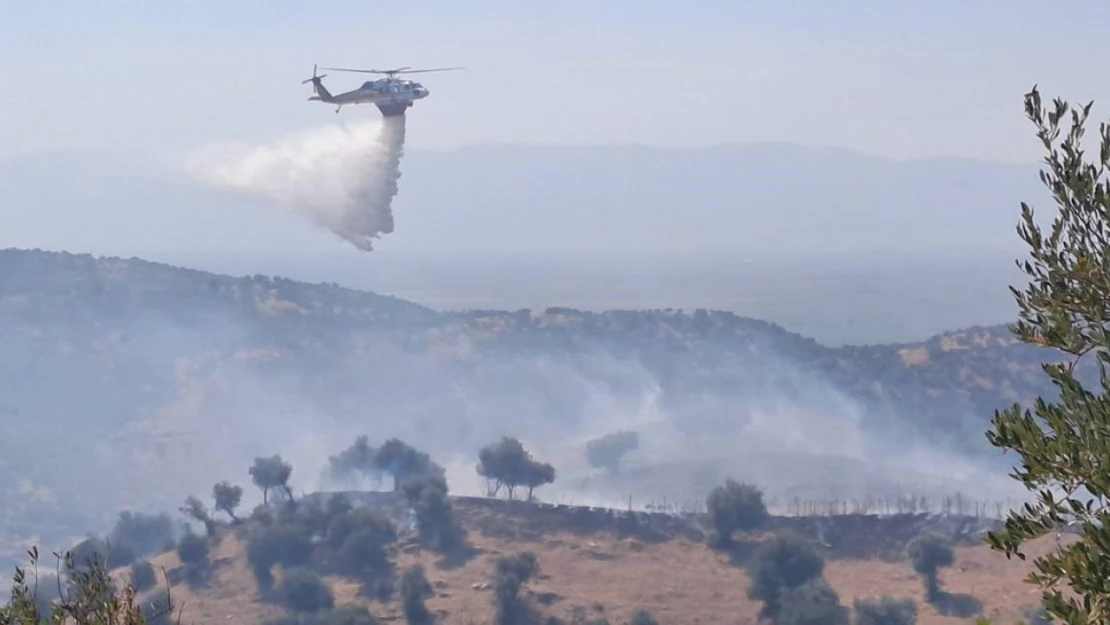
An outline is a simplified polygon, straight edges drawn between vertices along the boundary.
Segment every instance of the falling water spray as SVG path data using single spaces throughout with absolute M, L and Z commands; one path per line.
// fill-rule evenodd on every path
M 405 115 L 384 117 L 380 123 L 361 123 L 326 127 L 261 146 L 222 144 L 206 148 L 189 160 L 188 168 L 202 180 L 215 186 L 264 198 L 278 205 L 298 211 L 363 251 L 373 250 L 372 241 L 394 230 L 391 202 L 397 193 L 405 135 Z

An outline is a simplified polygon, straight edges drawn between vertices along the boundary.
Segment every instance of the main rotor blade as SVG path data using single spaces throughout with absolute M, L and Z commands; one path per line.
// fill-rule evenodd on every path
M 465 69 L 465 67 L 448 67 L 444 68 L 423 69 L 411 70 L 402 70 L 396 73 L 415 73 L 432 72 L 443 71 L 458 70 Z
M 341 71 L 353 72 L 366 73 L 374 73 L 381 74 L 390 73 L 385 71 L 373 69 L 352 69 L 346 68 L 326 67 L 320 68 L 324 70 Z

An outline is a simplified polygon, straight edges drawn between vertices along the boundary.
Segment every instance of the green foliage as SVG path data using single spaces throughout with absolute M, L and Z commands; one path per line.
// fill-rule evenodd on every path
M 643 610 L 637 610 L 632 616 L 629 622 L 629 625 L 660 625 L 659 621 L 654 615 L 647 611 Z
M 1025 96 L 1025 110 L 1046 152 L 1041 179 L 1052 194 L 1058 209 L 1047 234 L 1034 219 L 1033 209 L 1023 202 L 1018 234 L 1029 247 L 1029 259 L 1017 264 L 1031 280 L 1022 291 L 1011 287 L 1019 308 L 1019 320 L 1010 329 L 1021 342 L 1048 346 L 1068 356 L 1066 362 L 1043 365 L 1044 372 L 1061 393 L 1056 404 L 1039 397 L 1032 411 L 1017 405 L 995 414 L 987 439 L 998 448 L 1016 451 L 1021 461 L 1013 476 L 1038 495 L 1035 503 L 1009 514 L 1003 530 L 987 535 L 991 548 L 1025 559 L 1020 546 L 1072 522 L 1081 526 L 1080 539 L 1037 559 L 1028 581 L 1041 587 L 1047 615 L 1072 624 L 1110 623 L 1110 432 L 1110 330 L 1110 196 L 1110 123 L 1099 124 L 1098 157 L 1089 160 L 1081 144 L 1092 103 L 1076 107 L 1057 98 L 1049 108 L 1044 108 L 1037 87 Z M 1094 392 L 1079 381 L 1077 374 L 1081 361 L 1097 364 L 1100 392 Z M 1066 598 L 1060 586 L 1067 585 L 1076 595 Z
M 137 559 L 137 552 L 133 544 L 123 539 L 107 540 L 91 536 L 71 548 L 70 552 L 76 567 L 83 569 L 88 569 L 97 563 L 102 564 L 110 569 L 129 565 Z
M 935 533 L 927 532 L 918 536 L 907 545 L 907 554 L 915 571 L 922 576 L 925 584 L 926 599 L 931 602 L 936 602 L 941 596 L 941 589 L 938 574 L 940 568 L 951 566 L 955 561 L 954 553 L 950 540 L 943 536 Z
M 724 485 L 716 487 L 707 498 L 707 509 L 715 531 L 715 540 L 722 546 L 730 544 L 733 532 L 755 529 L 763 525 L 769 517 L 768 512 L 763 500 L 763 494 L 756 486 L 737 482 L 729 478 Z
M 183 515 L 202 524 L 205 528 L 206 535 L 211 536 L 215 535 L 217 528 L 216 522 L 212 518 L 203 502 L 197 497 L 191 495 L 186 498 L 185 504 L 178 509 Z
M 433 589 L 425 574 L 423 566 L 418 564 L 405 571 L 401 578 L 400 589 L 403 611 L 406 621 L 410 625 L 426 625 L 433 622 L 433 616 L 426 606 L 426 600 L 434 595 Z
M 361 485 L 362 481 L 369 478 L 376 479 L 380 477 L 382 473 L 379 469 L 376 461 L 377 457 L 377 450 L 369 444 L 367 435 L 360 435 L 351 446 L 340 453 L 329 458 L 329 473 L 331 478 L 339 482 L 353 481 L 357 485 Z
M 784 591 L 781 598 L 781 609 L 775 619 L 775 625 L 848 625 L 850 619 L 848 610 L 840 604 L 839 596 L 824 578 L 818 577 Z
M 607 469 L 611 473 L 619 472 L 622 459 L 625 454 L 638 448 L 640 443 L 638 431 L 619 431 L 588 441 L 586 447 L 586 457 L 591 467 Z
M 537 615 L 530 605 L 520 597 L 520 592 L 524 584 L 539 572 L 539 561 L 533 552 L 523 552 L 513 556 L 502 556 L 496 561 L 495 568 L 496 575 L 493 595 L 496 612 L 495 622 L 499 625 L 512 625 L 532 623 L 537 620 Z
M 487 479 L 490 484 L 488 491 L 491 496 L 496 496 L 502 486 L 506 487 L 510 500 L 514 497 L 515 487 L 524 486 L 528 488 L 528 499 L 532 500 L 534 488 L 554 481 L 556 473 L 553 465 L 536 461 L 519 440 L 511 437 L 503 437 L 500 441 L 483 447 L 479 452 L 479 462 L 476 468 L 478 474 Z
M 386 546 L 396 539 L 396 532 L 391 522 L 381 515 L 367 508 L 349 509 L 333 508 L 324 532 L 324 543 L 330 548 L 336 551 L 343 568 L 347 573 L 360 576 L 370 574 L 388 572 L 390 567 Z
M 29 580 L 25 568 L 17 567 L 14 575 L 10 601 L 0 607 L 0 623 L 18 623 L 22 624 L 49 623 L 56 625 L 146 625 L 171 612 L 173 604 L 167 591 L 163 600 L 158 602 L 162 610 L 143 609 L 132 586 L 118 591 L 102 561 L 93 560 L 88 567 L 77 567 L 71 553 L 58 556 L 68 583 L 64 593 L 56 593 L 50 603 L 42 602 L 38 594 L 42 589 L 39 585 L 39 579 Z M 37 571 L 39 557 L 37 547 L 29 551 L 31 568 Z
M 404 490 L 405 495 L 416 516 L 416 527 L 420 543 L 439 552 L 447 552 L 463 547 L 466 542 L 466 532 L 455 516 L 452 504 L 447 495 L 447 482 L 442 476 L 426 476 L 419 479 L 411 479 L 405 483 Z
M 315 613 L 325 610 L 330 610 L 334 605 L 334 598 L 330 589 L 319 575 L 313 571 L 302 567 L 295 567 L 284 570 L 278 591 L 279 596 L 283 604 L 288 608 L 296 612 Z
M 313 551 L 310 533 L 302 526 L 287 522 L 282 522 L 272 526 L 256 528 L 251 534 L 247 543 L 247 559 L 260 586 L 267 587 L 272 583 L 272 568 L 276 563 L 288 567 L 294 567 L 306 564 L 310 561 Z
M 242 487 L 237 485 L 233 485 L 226 481 L 221 481 L 213 486 L 213 490 L 212 495 L 214 502 L 215 509 L 226 513 L 233 521 L 237 521 L 238 518 L 235 513 L 235 509 L 240 505 L 243 492 Z
M 915 625 L 917 616 L 917 607 L 913 599 L 898 599 L 884 595 L 877 599 L 856 599 L 853 604 L 856 615 L 855 625 Z
M 285 494 L 288 499 L 292 502 L 293 496 L 288 484 L 292 471 L 292 465 L 284 461 L 279 454 L 268 457 L 256 457 L 249 471 L 253 483 L 262 490 L 264 497 L 264 504 L 268 504 L 268 495 L 271 490 L 278 489 Z
M 189 532 L 184 535 L 180 540 L 177 547 L 177 552 L 182 563 L 191 566 L 202 566 L 208 563 L 209 553 L 210 549 L 207 540 L 202 536 Z
M 156 573 L 152 564 L 148 561 L 144 560 L 131 565 L 130 572 L 131 583 L 135 590 L 140 593 L 147 591 L 155 585 L 156 579 Z
M 813 580 L 820 578 L 823 572 L 824 561 L 811 544 L 792 536 L 777 536 L 757 549 L 748 566 L 748 572 L 751 579 L 748 595 L 750 599 L 762 601 L 764 605 L 760 612 L 760 618 L 776 620 L 784 605 L 783 601 L 787 591 L 801 586 Z
M 397 438 L 386 440 L 374 454 L 373 466 L 376 471 L 388 474 L 393 476 L 393 491 L 399 491 L 405 481 L 424 477 L 443 478 L 445 474 L 445 469 L 432 461 L 427 453 L 418 450 Z
M 147 514 L 125 510 L 119 513 L 117 520 L 107 539 L 109 543 L 116 545 L 117 555 L 114 559 L 118 561 L 121 555 L 119 550 L 134 550 L 136 558 L 149 556 L 159 552 L 168 544 L 174 542 L 175 534 L 172 521 L 168 514 Z

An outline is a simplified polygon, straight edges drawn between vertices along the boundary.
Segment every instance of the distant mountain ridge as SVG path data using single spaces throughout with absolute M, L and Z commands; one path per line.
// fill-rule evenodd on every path
M 441 458 L 457 458 L 461 479 L 473 479 L 471 455 L 483 444 L 506 434 L 521 436 L 570 473 L 578 470 L 581 440 L 620 427 L 643 428 L 653 451 L 640 462 L 686 452 L 667 445 L 695 445 L 706 457 L 744 443 L 733 437 L 768 410 L 817 415 L 829 410 L 831 422 L 878 433 L 886 440 L 925 438 L 965 454 L 984 448 L 982 433 L 993 409 L 1051 391 L 1038 367 L 1046 352 L 1014 342 L 1003 327 L 975 328 L 944 334 L 919 344 L 829 348 L 770 323 L 721 312 L 634 311 L 584 312 L 569 309 L 437 312 L 401 299 L 326 285 L 259 276 L 233 278 L 134 259 L 8 249 L 0 251 L 0 419 L 12 434 L 0 442 L 0 456 L 8 468 L 0 478 L 4 518 L 0 523 L 9 538 L 72 535 L 79 521 L 56 515 L 62 502 L 79 502 L 84 525 L 99 523 L 123 507 L 175 506 L 187 493 L 207 493 L 214 479 L 240 474 L 252 455 L 284 453 L 298 468 L 293 482 L 311 490 L 322 462 L 357 433 L 404 437 Z M 858 409 L 859 425 L 847 419 Z

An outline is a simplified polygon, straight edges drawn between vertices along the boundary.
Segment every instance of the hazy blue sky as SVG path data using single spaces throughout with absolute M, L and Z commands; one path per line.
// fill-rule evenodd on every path
M 0 2 L 0 66 L 7 85 L 0 97 L 0 156 L 40 150 L 183 150 L 210 139 L 264 139 L 336 119 L 329 106 L 306 102 L 311 64 L 358 66 L 468 66 L 467 71 L 427 75 L 425 82 L 433 94 L 410 113 L 410 146 L 441 149 L 471 143 L 502 142 L 700 146 L 730 142 L 779 141 L 842 146 L 898 157 L 949 155 L 1032 161 L 1039 155 L 1021 111 L 1021 95 L 1036 81 L 1048 95 L 1110 103 L 1110 84 L 1105 78 L 1110 2 L 1081 1 L 1058 4 L 1028 0 L 832 1 L 748 2 L 740 0 L 685 2 L 642 0 L 543 2 L 513 0 L 481 2 L 437 1 L 411 2 L 247 0 L 211 2 L 165 0 Z M 356 85 L 360 75 L 334 73 L 325 81 L 334 91 Z M 369 108 L 344 110 L 340 117 L 378 114 Z

